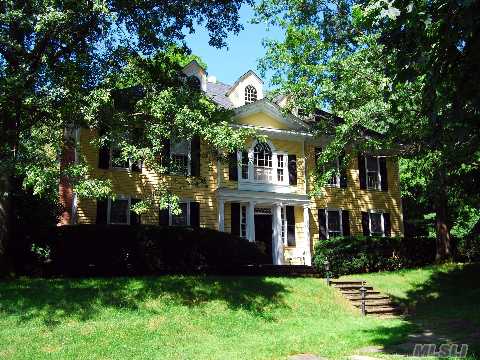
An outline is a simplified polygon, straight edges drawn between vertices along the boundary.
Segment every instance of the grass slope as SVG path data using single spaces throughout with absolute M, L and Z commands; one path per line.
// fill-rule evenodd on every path
M 406 305 L 411 313 L 400 327 L 412 325 L 415 329 L 428 329 L 439 335 L 444 336 L 451 340 L 469 344 L 470 352 L 480 355 L 480 264 L 445 264 L 445 265 L 425 267 L 418 269 L 411 269 L 388 272 L 346 276 L 346 278 L 364 279 L 375 288 L 392 296 L 399 303 Z M 389 328 L 394 334 L 398 331 L 403 332 L 403 329 Z
M 306 352 L 319 354 L 330 359 L 342 358 L 355 353 L 356 349 L 373 344 L 397 342 L 407 333 L 408 327 L 403 321 L 372 318 L 363 318 L 320 279 L 265 278 L 261 277 L 215 277 L 166 276 L 154 278 L 69 279 L 50 280 L 26 279 L 0 283 L 0 359 L 248 359 L 285 359 L 287 355 Z

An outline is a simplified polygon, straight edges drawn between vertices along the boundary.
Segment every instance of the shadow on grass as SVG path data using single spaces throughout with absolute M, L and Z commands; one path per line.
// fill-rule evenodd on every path
M 223 301 L 229 309 L 246 311 L 252 315 L 269 321 L 274 319 L 271 310 L 287 307 L 283 299 L 288 290 L 284 286 L 261 277 L 223 277 L 201 276 L 161 276 L 157 277 L 125 278 L 69 279 L 25 279 L 0 283 L 0 313 L 17 317 L 19 322 L 39 320 L 48 326 L 57 326 L 67 319 L 86 321 L 94 318 L 102 311 L 110 309 L 128 311 L 145 310 L 144 304 L 149 301 L 158 301 L 163 305 L 183 305 L 191 307 L 199 306 L 211 301 Z M 159 311 L 154 308 L 146 310 L 153 312 Z
M 469 344 L 469 355 L 474 356 L 480 355 L 480 264 L 471 264 L 460 267 L 456 267 L 448 271 L 434 270 L 429 280 L 408 291 L 405 298 L 393 298 L 398 303 L 403 304 L 407 307 L 409 315 L 405 316 L 405 322 L 397 327 L 376 328 L 374 332 L 378 335 L 375 341 L 377 345 L 381 345 L 387 353 L 399 353 L 412 354 L 415 343 L 430 343 L 439 344 L 446 343 Z M 411 333 L 409 337 L 404 335 Z

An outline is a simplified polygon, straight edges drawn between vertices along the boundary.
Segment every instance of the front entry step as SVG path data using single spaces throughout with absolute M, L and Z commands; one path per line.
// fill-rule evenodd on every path
M 361 309 L 362 303 L 362 296 L 360 290 L 363 285 L 366 289 L 365 296 L 365 306 L 366 314 L 385 315 L 398 315 L 402 314 L 402 309 L 388 296 L 377 291 L 371 286 L 367 285 L 365 281 L 359 280 L 333 280 L 329 283 L 335 288 L 356 308 Z

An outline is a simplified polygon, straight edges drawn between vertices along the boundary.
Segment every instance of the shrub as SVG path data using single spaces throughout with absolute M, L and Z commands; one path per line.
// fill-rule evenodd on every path
M 94 275 L 118 275 L 133 274 L 138 275 L 171 272 L 190 272 L 210 270 L 222 271 L 247 264 L 265 263 L 267 255 L 257 248 L 255 244 L 233 235 L 205 228 L 169 227 L 142 225 L 129 226 L 121 225 L 74 225 L 50 229 L 42 244 L 37 245 L 43 249 L 48 247 L 50 256 L 49 271 L 55 275 L 77 276 Z
M 433 262 L 435 255 L 435 239 L 424 237 L 401 238 L 353 236 L 348 237 L 337 237 L 325 240 L 321 240 L 316 243 L 313 260 L 313 264 L 319 272 L 325 275 L 325 267 L 324 263 L 328 259 L 330 266 L 331 276 L 335 277 L 346 274 L 393 270 L 409 267 L 419 266 Z

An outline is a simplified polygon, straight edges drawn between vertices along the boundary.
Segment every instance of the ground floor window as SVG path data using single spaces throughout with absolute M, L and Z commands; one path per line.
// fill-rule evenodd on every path
M 108 224 L 129 224 L 130 200 L 129 198 L 117 198 L 116 200 L 110 199 L 109 206 L 109 211 Z
M 244 205 L 241 206 L 240 217 L 240 236 L 244 238 L 248 237 L 247 236 L 247 207 Z
M 341 210 L 337 209 L 332 209 L 334 210 L 327 210 L 326 215 L 327 217 L 326 221 L 328 238 L 330 238 L 337 237 L 342 235 L 342 218 L 341 220 L 342 215 Z
M 178 204 L 181 211 L 179 214 L 174 214 L 174 213 L 170 211 L 170 221 L 169 221 L 171 226 L 189 226 L 190 224 L 190 203 L 188 202 L 182 202 Z
M 390 236 L 391 234 L 390 214 L 385 212 L 372 210 L 374 211 L 364 212 L 362 214 L 362 223 L 363 231 L 364 235 L 369 236 Z

